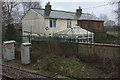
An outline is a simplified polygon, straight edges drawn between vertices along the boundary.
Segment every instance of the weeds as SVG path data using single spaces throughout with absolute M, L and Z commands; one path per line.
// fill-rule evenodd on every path
M 59 40 L 55 38 L 50 38 L 52 39 L 48 41 L 34 42 L 33 41 L 32 45 L 31 60 L 34 65 L 34 67 L 33 68 L 37 70 L 41 69 L 46 71 L 58 73 L 62 75 L 76 78 L 91 77 L 99 77 L 99 74 L 93 71 L 91 72 L 84 71 L 86 72 L 81 72 L 81 69 L 83 65 L 83 61 L 85 63 L 89 63 L 91 66 L 91 64 L 96 65 L 96 68 L 102 71 L 106 74 L 110 74 L 113 70 L 111 66 L 114 62 L 111 62 L 114 60 L 104 58 L 103 56 L 101 57 L 97 54 L 96 53 L 92 54 L 87 54 L 77 53 L 76 46 L 76 44 L 68 42 L 66 42 L 64 43 Z

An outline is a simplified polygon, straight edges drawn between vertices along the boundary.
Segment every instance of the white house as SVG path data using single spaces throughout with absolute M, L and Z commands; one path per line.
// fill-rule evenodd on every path
M 45 9 L 30 9 L 27 13 L 22 19 L 22 30 L 23 34 L 28 33 L 26 32 L 31 32 L 32 30 L 32 33 L 41 35 L 42 36 L 47 36 L 51 35 L 52 37 L 53 33 L 55 33 L 71 27 L 72 26 L 78 25 L 77 24 L 77 19 L 75 18 L 75 14 L 71 12 L 61 11 L 55 10 L 51 10 L 51 5 L 49 4 L 48 3 L 45 7 Z
M 72 28 L 72 26 L 76 26 L 77 24 L 77 20 L 86 19 L 92 18 L 91 17 L 92 15 L 84 13 L 82 13 L 82 10 L 79 6 L 79 9 L 76 9 L 76 12 L 69 12 L 65 11 L 53 10 L 51 8 L 50 2 L 48 2 L 45 7 L 45 9 L 34 8 L 30 9 L 27 13 L 22 19 L 22 31 L 23 35 L 25 35 L 32 32 L 32 34 L 37 34 L 41 36 L 53 36 L 53 35 L 69 28 Z

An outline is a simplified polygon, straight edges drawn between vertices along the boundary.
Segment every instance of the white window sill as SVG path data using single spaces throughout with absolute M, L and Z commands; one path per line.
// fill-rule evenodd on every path
M 56 27 L 50 27 L 50 29 L 56 29 Z

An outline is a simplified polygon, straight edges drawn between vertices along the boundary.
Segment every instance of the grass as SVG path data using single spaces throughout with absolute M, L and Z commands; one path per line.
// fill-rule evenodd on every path
M 118 32 L 116 31 L 111 31 L 113 32 L 108 31 L 107 34 L 110 35 L 117 37 L 118 37 Z
M 33 69 L 38 70 L 38 71 L 41 70 L 47 71 L 60 74 L 61 75 L 70 77 L 79 78 L 83 78 L 89 77 L 91 78 L 102 77 L 104 78 L 107 74 L 107 78 L 108 76 L 112 70 L 111 66 L 110 68 L 111 62 L 110 65 L 107 61 L 103 62 L 103 59 L 98 56 L 99 55 L 94 54 L 87 56 L 89 55 L 77 54 L 76 47 L 76 45 L 71 43 L 62 43 L 57 40 L 53 40 L 50 42 L 45 42 L 33 43 L 32 45 L 31 56 L 33 57 L 31 57 L 34 64 L 33 67 L 34 65 Z M 86 68 L 84 72 L 82 72 L 82 67 L 85 66 L 85 68 Z M 89 66 L 92 65 L 92 66 L 90 69 Z M 97 65 L 97 67 L 94 67 L 94 65 Z M 105 65 L 102 64 L 104 63 Z M 104 73 L 105 75 L 102 74 Z
M 118 44 L 118 40 L 119 36 L 118 38 L 118 32 L 108 32 L 105 34 L 97 34 L 95 38 L 95 43 L 99 43 L 110 44 Z M 99 37 L 99 35 L 100 35 L 100 36 Z M 108 36 L 105 36 L 106 35 Z
M 109 64 L 104 64 L 108 66 L 102 66 L 99 61 L 101 60 L 98 55 L 90 55 L 88 56 L 81 54 L 79 58 L 78 55 L 76 51 L 76 45 L 71 43 L 62 43 L 57 40 L 54 40 L 53 38 L 53 40 L 49 42 L 45 41 L 37 42 L 32 42 L 31 53 L 31 61 L 30 68 L 31 70 L 35 70 L 39 72 L 50 74 L 52 73 L 56 74 L 57 73 L 61 75 L 70 77 L 75 78 L 98 78 L 102 77 L 102 78 L 106 77 L 110 77 L 109 73 L 111 72 L 105 73 L 108 69 L 110 72 L 111 67 L 110 68 L 111 63 Z M 19 48 L 16 48 L 17 52 L 20 52 Z M 85 69 L 83 73 L 82 68 L 85 67 Z M 19 58 L 17 54 L 18 61 L 19 59 L 20 61 L 20 56 Z M 97 67 L 95 66 L 96 64 L 98 65 Z M 105 69 L 106 71 L 103 70 Z M 98 63 L 100 64 L 97 64 Z
M 87 72 L 82 72 L 81 70 L 84 65 L 83 64 L 83 63 L 78 61 L 77 58 L 73 57 L 67 58 L 64 57 L 58 58 L 58 55 L 48 55 L 42 59 L 38 59 L 38 61 L 32 66 L 34 66 L 34 70 L 37 70 L 42 69 L 43 70 L 57 73 L 61 75 L 75 78 L 80 78 L 91 77 L 95 77 L 99 75 L 97 73 L 93 71 L 89 72 L 85 71 Z

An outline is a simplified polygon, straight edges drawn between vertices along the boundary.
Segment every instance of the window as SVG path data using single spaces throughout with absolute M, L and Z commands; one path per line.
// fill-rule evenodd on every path
M 93 23 L 95 22 L 91 21 L 90 22 L 90 26 L 88 27 L 93 29 L 94 28 L 94 24 Z
M 55 28 L 56 26 L 56 20 L 54 19 L 50 19 L 50 26 L 51 28 Z
M 71 28 L 71 20 L 67 20 L 67 28 Z
M 100 23 L 98 21 L 98 27 L 100 27 Z
M 90 24 L 89 29 L 94 29 L 95 27 L 95 22 L 91 21 Z

